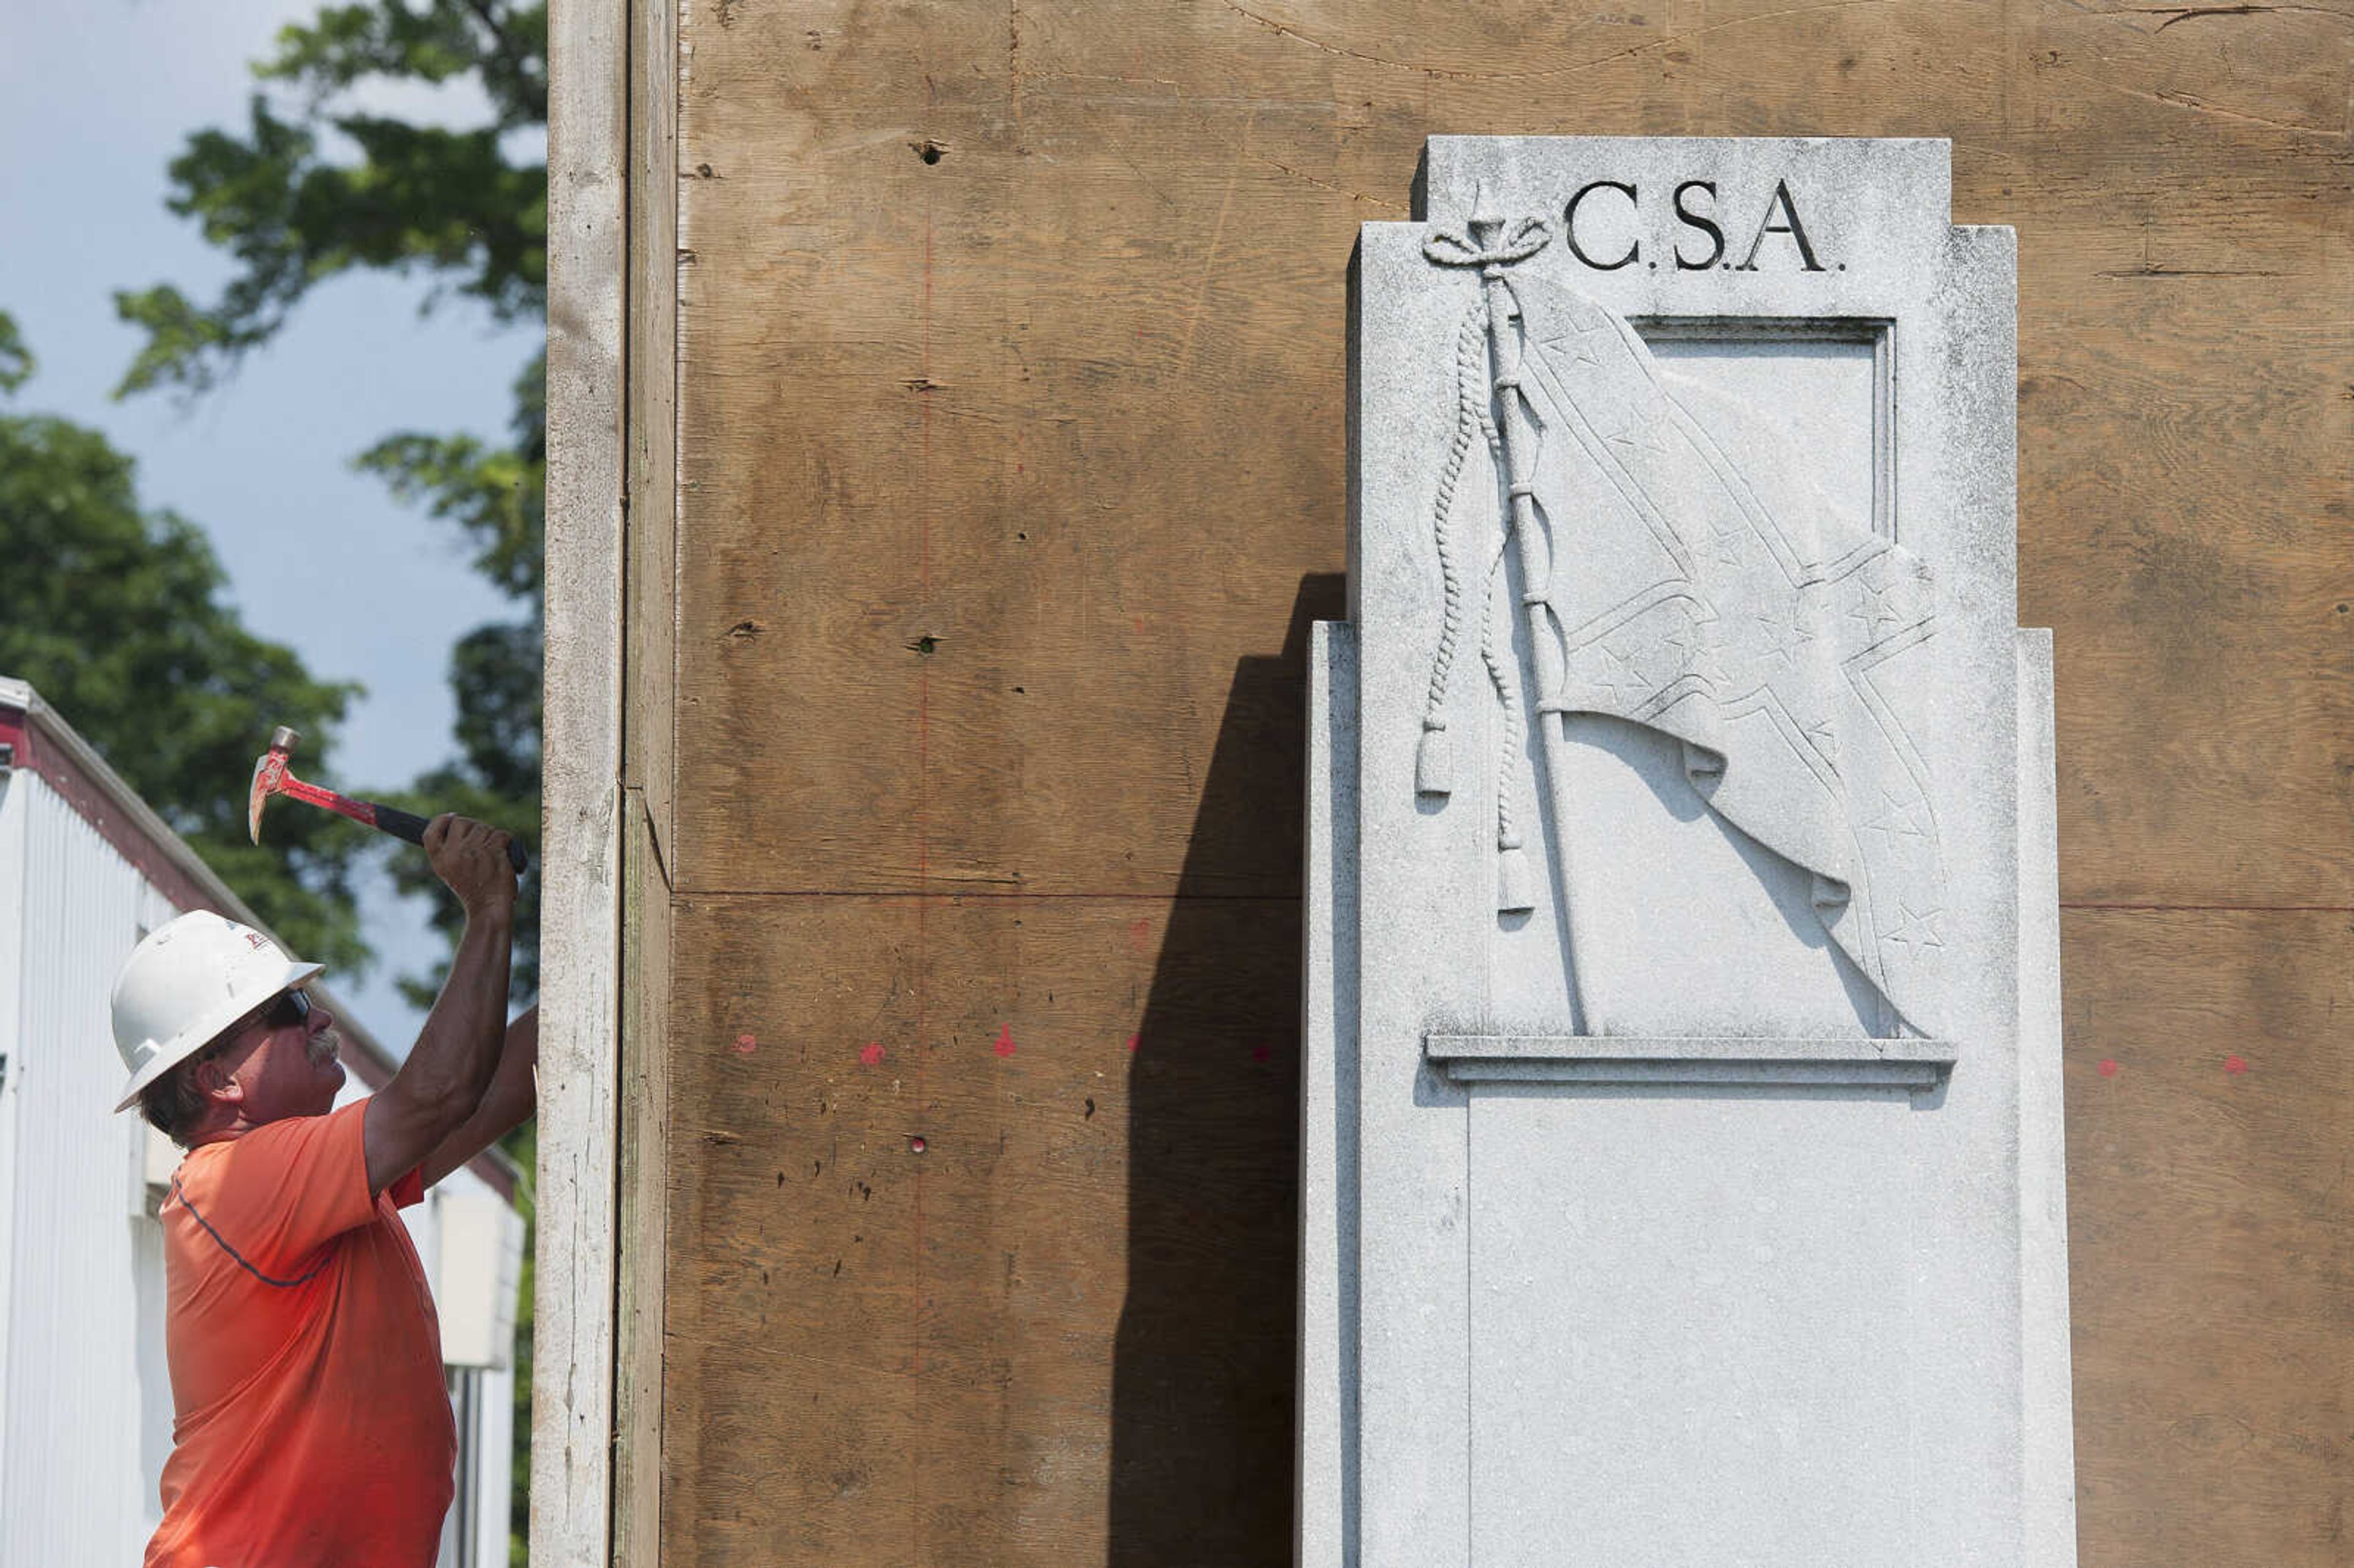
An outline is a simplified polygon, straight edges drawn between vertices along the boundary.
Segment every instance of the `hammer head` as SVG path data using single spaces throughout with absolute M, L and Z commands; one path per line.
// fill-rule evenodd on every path
M 280 791 L 287 772 L 289 753 L 299 739 L 299 733 L 292 727 L 281 726 L 273 731 L 269 748 L 256 762 L 249 799 L 249 829 L 251 841 L 258 845 L 260 825 L 264 806 L 270 795 Z

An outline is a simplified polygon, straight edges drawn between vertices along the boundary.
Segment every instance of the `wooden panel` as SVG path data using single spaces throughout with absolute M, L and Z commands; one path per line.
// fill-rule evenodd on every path
M 2068 1146 L 2080 1529 L 2085 1564 L 2193 1563 L 2267 1568 L 2328 1568 L 2343 1563 L 2349 1323 L 2354 1320 L 2354 1257 L 2345 1217 L 2346 1136 L 2354 1124 L 2354 1075 L 2335 1015 L 2354 974 L 2354 931 L 2345 913 L 2242 915 L 2082 911 L 2065 916 Z
M 686 641 L 683 741 L 709 780 L 686 805 L 676 869 L 684 885 L 740 889 L 937 885 L 1166 892 L 1183 853 L 1197 762 L 1233 652 L 1267 645 L 1299 574 L 1339 565 L 1342 265 L 1359 219 L 1400 216 L 1421 137 L 1430 130 L 1946 133 L 1957 140 L 1958 217 L 2021 226 L 2027 613 L 2059 628 L 2071 897 L 2181 898 L 2232 874 L 2262 902 L 2325 900 L 2348 876 L 2347 846 L 2315 842 L 2310 816 L 2338 801 L 2348 683 L 2286 679 L 2318 662 L 2346 673 L 2348 564 L 2322 531 L 2345 505 L 2348 440 L 2343 82 L 2352 29 L 2326 16 L 2026 13 L 2008 38 L 1966 7 L 1662 7 L 1650 20 L 1559 26 L 1533 10 L 1333 5 L 1019 8 L 1009 17 L 921 7 L 725 7 L 691 17 L 687 127 Z M 1288 888 L 1287 818 L 1201 865 L 1242 891 Z
M 716 172 L 689 189 L 687 484 L 686 747 L 714 785 L 682 808 L 679 874 L 684 886 L 989 886 L 1169 893 L 1182 865 L 1228 892 L 1292 892 L 1296 884 L 1296 802 L 1214 824 L 1222 842 L 1190 842 L 1203 770 L 1236 656 L 1279 647 L 1300 577 L 1341 566 L 1341 279 L 1353 233 L 1352 204 L 1221 145 L 1251 112 L 1241 101 L 1121 85 L 1056 46 L 1098 47 L 1128 23 L 1076 8 L 1007 17 L 902 10 L 877 27 L 854 7 L 822 7 L 696 33 L 685 154 Z M 1176 37 L 1202 24 L 1146 12 L 1129 19 Z M 1026 62 L 1021 110 L 1002 90 L 1015 48 Z M 1181 49 L 1168 63 L 1214 79 L 1217 59 Z M 1304 130 L 1325 111 L 1314 91 L 1285 112 Z M 807 736 L 855 733 L 858 747 L 803 744 Z M 1391 210 L 1403 212 L 1408 149 Z M 785 692 L 795 721 L 773 722 Z
M 2020 228 L 2021 621 L 2055 627 L 2073 1161 L 2084 1562 L 2314 1562 L 2316 1509 L 2343 1508 L 2343 1459 L 2316 1389 L 2212 1357 L 2221 1300 L 2283 1312 L 2254 1341 L 2305 1368 L 2346 1330 L 2337 1196 L 2308 1180 L 2338 1138 L 2344 1087 L 2274 1104 L 2238 1143 L 2211 1137 L 2258 1071 L 2131 1100 L 2136 1159 L 2184 1149 L 2178 1210 L 2104 1153 L 2084 1062 L 2127 1057 L 2149 1028 L 2281 1019 L 2324 1040 L 2354 883 L 2354 566 L 2344 547 L 2353 427 L 2346 90 L 2354 26 L 2326 8 L 1671 3 L 1614 14 L 1371 0 L 941 5 L 720 3 L 682 16 L 677 798 L 669 863 L 680 893 L 663 1534 L 680 1562 L 1277 1563 L 1288 1557 L 1289 1053 L 1295 1024 L 1300 621 L 1336 612 L 1342 527 L 1344 264 L 1361 220 L 1404 217 L 1420 140 L 1431 132 L 1950 135 L 1958 219 Z M 1283 1092 L 1251 1098 L 1228 1065 L 1263 1042 Z M 2211 1446 L 2203 1462 L 2150 1457 L 2153 1420 Z M 1154 1091 L 1153 1017 L 1192 1043 Z M 898 1067 L 896 1095 L 855 1054 L 872 1042 Z M 1140 1016 L 1149 1045 L 1128 1069 L 1117 1043 Z M 2190 1419 L 2223 1410 L 2259 1442 Z M 2268 1245 L 2290 1277 L 2260 1289 Z
M 1288 1527 L 1297 1074 L 1298 907 L 1288 900 L 685 898 L 679 903 L 668 1357 L 665 1531 L 669 1552 L 701 1564 L 1104 1562 L 1262 1561 Z
M 2354 270 L 2343 192 L 2324 189 L 2345 153 L 2227 122 L 2197 136 L 2168 135 L 2164 107 L 2130 97 L 2110 108 L 2125 141 L 2038 135 L 2031 180 L 1988 159 L 1957 189 L 1956 207 L 2018 225 L 2021 238 L 2020 429 L 2021 620 L 2053 626 L 2058 665 L 2063 898 L 2092 902 L 2341 904 L 2354 882 L 2354 836 L 2345 832 L 2354 674 L 2354 556 L 2345 549 L 2354 405 L 2345 393 L 2354 353 L 2346 302 Z

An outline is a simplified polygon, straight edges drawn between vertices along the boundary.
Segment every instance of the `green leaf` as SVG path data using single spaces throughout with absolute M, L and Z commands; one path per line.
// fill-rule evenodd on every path
M 237 269 L 215 302 L 197 306 L 169 283 L 115 296 L 120 319 L 145 330 L 146 340 L 116 393 L 120 397 L 168 387 L 190 397 L 208 392 L 252 350 L 274 336 L 313 287 L 354 268 L 429 276 L 448 291 L 479 300 L 503 323 L 539 315 L 545 307 L 546 179 L 544 164 L 510 163 L 502 124 L 459 131 L 310 103 L 288 119 L 257 93 L 241 133 L 215 129 L 194 133 L 170 166 L 170 210 L 196 220 L 207 241 L 228 253 Z M 356 158 L 330 157 L 329 142 L 355 149 Z
M 514 444 L 498 448 L 470 435 L 433 436 L 413 431 L 387 437 L 355 460 L 356 467 L 383 478 L 398 498 L 457 524 L 475 548 L 475 567 L 511 596 L 535 599 L 539 592 L 544 543 L 545 450 L 544 410 L 544 356 L 536 356 L 517 380 Z
M 24 343 L 15 319 L 5 312 L 0 312 L 0 395 L 13 393 L 31 376 L 37 367 L 35 358 Z

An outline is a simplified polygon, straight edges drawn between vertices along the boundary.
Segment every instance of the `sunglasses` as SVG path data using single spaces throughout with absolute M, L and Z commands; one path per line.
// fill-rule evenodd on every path
M 267 1033 L 306 1023 L 315 1005 L 305 991 L 298 989 L 281 993 L 269 1002 L 229 1025 L 196 1059 L 209 1060 L 229 1050 L 236 1043 L 248 1037 L 247 1032 L 252 1024 L 260 1023 Z
M 281 994 L 251 1016 L 271 1032 L 304 1023 L 313 1010 L 312 1001 L 304 991 L 298 989 Z

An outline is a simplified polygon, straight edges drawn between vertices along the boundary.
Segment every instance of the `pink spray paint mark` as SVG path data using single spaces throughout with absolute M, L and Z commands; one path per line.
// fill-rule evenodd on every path
M 1151 927 L 1150 917 L 1139 917 L 1131 922 L 1129 927 L 1129 939 L 1132 950 L 1140 955 L 1148 951 Z
M 748 1055 L 757 1049 L 758 1042 L 754 1034 L 747 1033 L 737 1036 L 732 1048 L 736 1054 Z
M 1140 1048 L 1140 1033 L 1132 1033 L 1126 1039 L 1126 1049 L 1131 1054 L 1136 1054 Z
M 1016 1047 L 1012 1036 L 1009 1024 L 1002 1026 L 1001 1033 L 993 1045 L 994 1054 L 1001 1058 L 1009 1057 L 1015 1054 Z
M 885 1057 L 885 1051 L 879 1042 L 870 1042 L 862 1048 L 859 1054 L 861 1062 L 865 1065 L 871 1067 L 880 1065 Z
M 2104 1059 L 2097 1064 L 2096 1071 L 2104 1077 L 2115 1077 L 2119 1070 L 2118 1064 L 2113 1059 Z
M 1252 1054 L 1255 1061 L 1264 1063 L 1269 1059 L 1271 1053 L 1270 1048 L 1263 1044 L 1253 1047 Z
M 2223 1067 L 2225 1073 L 2235 1075 L 2244 1074 L 2249 1070 L 2249 1064 L 2242 1057 L 2235 1054 L 2227 1056 Z

